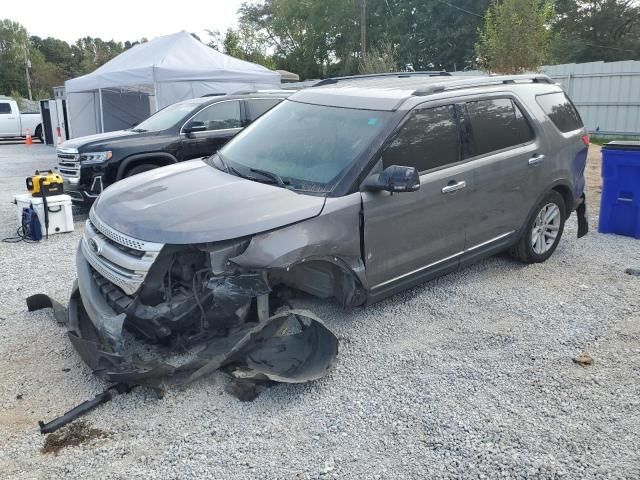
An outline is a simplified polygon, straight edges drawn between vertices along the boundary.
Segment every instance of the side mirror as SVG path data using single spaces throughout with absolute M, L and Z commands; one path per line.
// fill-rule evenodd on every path
M 387 191 L 393 193 L 414 192 L 420 189 L 420 179 L 417 170 L 413 167 L 392 165 L 386 168 L 383 172 L 372 175 L 365 180 L 364 185 L 364 190 L 373 192 L 380 191 Z
M 183 132 L 188 136 L 194 133 L 206 131 L 206 127 L 204 123 L 205 122 L 197 121 L 191 121 L 187 123 L 183 129 Z

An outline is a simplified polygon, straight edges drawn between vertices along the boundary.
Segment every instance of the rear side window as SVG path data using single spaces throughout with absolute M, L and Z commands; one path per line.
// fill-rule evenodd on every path
M 0 103 L 0 114 L 10 114 L 11 112 L 11 107 L 9 103 Z
M 382 154 L 384 168 L 393 165 L 413 167 L 422 172 L 460 161 L 461 148 L 459 131 L 453 106 L 449 105 L 416 111 L 404 125 L 398 135 Z
M 248 119 L 252 122 L 261 116 L 282 101 L 279 99 L 251 99 L 246 101 L 248 109 Z
M 559 130 L 564 133 L 574 131 L 583 127 L 583 123 L 578 112 L 572 103 L 563 92 L 540 95 L 536 97 L 537 102 L 550 119 Z
M 510 99 L 501 98 L 466 103 L 467 112 L 470 124 L 473 156 L 481 155 L 526 143 L 534 139 L 534 133 L 527 119 L 515 103 Z

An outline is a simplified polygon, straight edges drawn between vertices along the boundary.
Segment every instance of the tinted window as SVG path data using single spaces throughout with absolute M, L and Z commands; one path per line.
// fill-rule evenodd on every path
M 240 105 L 240 101 L 228 101 L 215 104 L 206 108 L 195 116 L 192 121 L 198 122 L 203 122 L 209 131 L 236 128 L 241 128 Z
M 9 103 L 0 103 L 0 114 L 10 114 L 11 112 L 11 107 Z
M 383 154 L 383 164 L 385 168 L 392 165 L 396 165 L 413 167 L 422 172 L 460 161 L 460 143 L 459 132 L 453 106 L 442 106 L 415 112 L 409 120 L 405 123 L 400 132 Z
M 194 103 L 194 101 L 189 101 L 177 103 L 166 107 L 153 115 L 139 124 L 135 129 L 139 131 L 149 131 L 153 132 L 162 131 L 174 126 L 182 119 L 191 112 L 195 110 L 197 105 L 201 100 L 197 100 L 198 103 Z
M 466 103 L 472 137 L 472 155 L 481 155 L 511 147 L 528 142 L 533 138 L 533 132 L 526 118 L 515 104 L 509 99 L 493 99 Z
M 541 95 L 536 97 L 537 102 L 558 129 L 564 133 L 576 130 L 584 126 L 579 114 L 571 102 L 563 92 Z
M 248 117 L 250 121 L 253 121 L 265 113 L 279 103 L 280 103 L 280 99 L 251 99 L 246 101 L 248 109 Z

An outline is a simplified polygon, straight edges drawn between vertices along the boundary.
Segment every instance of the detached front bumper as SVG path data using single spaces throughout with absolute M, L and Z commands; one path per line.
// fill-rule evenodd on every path
M 91 268 L 79 250 L 76 257 L 78 278 L 74 284 L 68 305 L 67 320 L 68 335 L 75 349 L 84 361 L 101 380 L 132 386 L 142 385 L 161 390 L 171 385 L 187 384 L 219 368 L 234 366 L 243 368 L 243 378 L 251 378 L 289 383 L 302 383 L 317 379 L 325 375 L 334 365 L 338 351 L 338 339 L 315 315 L 305 311 L 290 310 L 274 315 L 262 323 L 249 322 L 230 330 L 227 336 L 213 337 L 194 358 L 181 366 L 175 366 L 157 359 L 144 361 L 125 351 L 123 337 L 126 315 L 116 313 L 105 301 L 91 272 Z M 282 335 L 293 324 L 297 333 Z

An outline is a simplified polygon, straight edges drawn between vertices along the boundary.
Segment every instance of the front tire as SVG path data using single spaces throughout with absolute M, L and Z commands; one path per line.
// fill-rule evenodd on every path
M 566 219 L 566 207 L 565 202 L 561 194 L 555 191 L 550 191 L 536 206 L 528 221 L 523 234 L 517 244 L 512 247 L 510 254 L 517 259 L 525 263 L 540 263 L 546 261 L 554 252 L 562 236 Z

